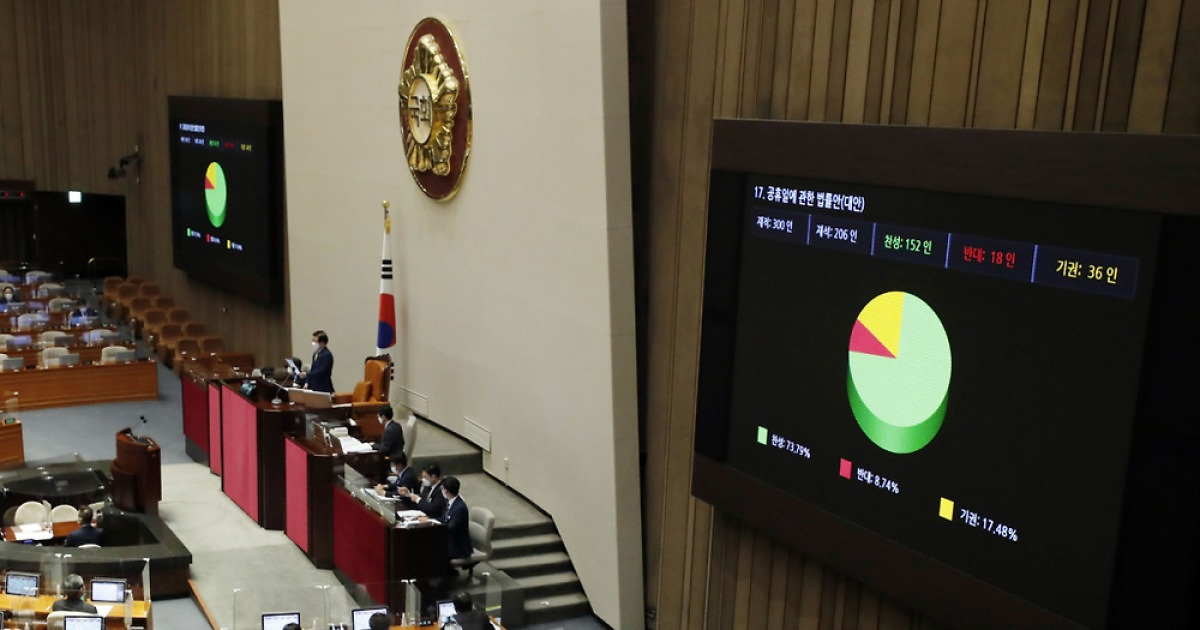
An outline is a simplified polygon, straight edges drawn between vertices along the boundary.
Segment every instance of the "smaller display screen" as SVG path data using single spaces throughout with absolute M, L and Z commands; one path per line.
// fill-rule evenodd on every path
M 38 593 L 39 581 L 39 576 L 35 574 L 22 573 L 16 572 L 10 572 L 6 574 L 5 587 L 5 593 L 8 595 L 23 596 L 36 596 Z
M 123 580 L 95 578 L 91 582 L 91 595 L 90 599 L 95 602 L 101 602 L 120 603 L 124 602 L 126 591 L 126 584 Z
M 301 620 L 300 612 L 290 612 L 288 613 L 266 613 L 262 615 L 262 619 L 261 630 L 283 630 L 285 626 L 291 623 L 299 624 Z
M 63 618 L 63 630 L 103 630 L 104 626 L 104 618 L 100 617 L 82 616 L 70 616 Z
M 381 607 L 377 607 L 356 609 L 352 611 L 352 618 L 353 630 L 371 630 L 370 625 L 370 620 L 373 615 L 381 613 L 386 616 L 388 613 L 388 608 L 385 606 Z

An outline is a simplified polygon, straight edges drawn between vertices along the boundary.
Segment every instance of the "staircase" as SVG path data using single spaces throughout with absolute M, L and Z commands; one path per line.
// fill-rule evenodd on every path
M 504 599 L 507 604 L 515 599 L 523 604 L 523 616 L 509 609 L 503 616 L 505 627 L 516 628 L 591 615 L 591 607 L 552 519 L 524 498 L 482 471 L 482 456 L 479 448 L 429 421 L 421 420 L 412 464 L 418 470 L 435 461 L 445 475 L 458 476 L 463 484 L 462 496 L 468 505 L 490 508 L 496 516 L 493 538 L 493 557 L 475 569 L 475 575 L 500 573 L 507 578 L 499 580 L 510 593 Z

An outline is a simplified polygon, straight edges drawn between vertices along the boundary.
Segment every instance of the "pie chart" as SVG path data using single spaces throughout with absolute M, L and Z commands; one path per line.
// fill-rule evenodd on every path
M 208 217 L 213 227 L 221 227 L 226 217 L 227 188 L 224 171 L 218 162 L 211 162 L 207 168 L 205 178 L 205 198 Z
M 937 434 L 945 416 L 951 375 L 952 359 L 950 345 L 944 327 L 934 310 L 917 296 L 902 291 L 892 291 L 876 296 L 864 306 L 853 325 L 849 343 L 847 387 L 851 410 L 860 427 L 871 441 L 884 450 L 899 454 L 912 453 L 926 446 Z

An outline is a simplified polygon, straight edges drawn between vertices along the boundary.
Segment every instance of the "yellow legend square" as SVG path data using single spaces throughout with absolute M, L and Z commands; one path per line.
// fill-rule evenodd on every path
M 952 521 L 954 512 L 954 501 L 944 498 L 940 498 L 939 516 L 944 519 Z

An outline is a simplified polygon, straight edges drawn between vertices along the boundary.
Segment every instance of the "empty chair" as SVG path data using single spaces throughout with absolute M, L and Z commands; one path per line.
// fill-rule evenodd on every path
M 36 313 L 25 313 L 18 316 L 17 325 L 18 330 L 23 331 L 32 331 L 40 325 L 40 318 L 38 318 Z
M 129 301 L 130 319 L 142 319 L 147 312 L 155 309 L 152 298 L 144 296 L 136 296 Z
M 101 349 L 100 361 L 101 365 L 112 365 L 131 362 L 135 357 L 135 351 L 121 346 L 108 346 Z
M 54 523 L 60 523 L 73 522 L 78 519 L 78 509 L 68 504 L 64 504 L 53 507 L 50 511 L 50 520 Z
M 138 327 L 138 331 L 143 338 L 156 335 L 164 324 L 168 323 L 166 312 L 155 309 L 146 312 Z
M 206 337 L 201 340 L 201 353 L 208 355 L 224 352 L 224 347 L 222 338 L 218 337 Z
M 57 337 L 63 335 L 70 336 L 70 334 L 64 331 L 56 330 L 47 331 L 41 332 L 38 337 L 38 341 L 44 343 L 54 343 Z
M 65 293 L 65 289 L 62 284 L 54 282 L 45 282 L 38 287 L 36 291 L 35 296 L 39 298 L 52 298 L 61 296 Z
M 130 303 L 137 295 L 137 285 L 129 282 L 122 282 L 116 289 L 116 295 L 115 299 L 106 304 L 109 316 L 114 319 L 121 320 L 128 319 Z
M 25 275 L 25 284 L 35 284 L 45 282 L 52 280 L 52 274 L 41 270 L 30 270 Z
M 167 311 L 176 306 L 175 300 L 172 297 L 160 294 L 154 298 L 154 305 L 156 309 Z
M 173 323 L 177 323 L 182 324 L 187 322 L 191 319 L 189 311 L 186 309 L 177 307 L 172 309 L 168 312 L 168 320 Z
M 410 413 L 408 419 L 402 427 L 404 432 L 405 444 L 404 451 L 411 462 L 418 436 L 418 418 L 414 413 Z
M 6 350 L 8 347 L 9 341 L 14 338 L 12 334 L 4 333 L 0 333 L 0 351 Z
M 138 292 L 140 296 L 151 298 L 155 298 L 162 294 L 160 287 L 155 283 L 146 281 L 140 284 Z
M 205 324 L 201 322 L 190 321 L 183 324 L 183 335 L 186 337 L 199 338 L 207 336 L 207 332 Z
M 126 281 L 136 285 L 139 285 L 148 281 L 145 277 L 134 275 L 130 275 L 126 280 Z
M 65 355 L 69 354 L 69 349 L 61 347 L 50 347 L 42 350 L 40 356 L 40 367 L 46 368 L 59 367 L 59 358 Z
M 177 323 L 163 323 L 159 329 L 158 334 L 155 339 L 154 350 L 160 357 L 166 360 L 173 354 L 176 345 L 183 336 L 182 326 Z
M 73 310 L 75 302 L 71 298 L 63 297 L 57 297 L 49 301 L 48 307 L 51 312 L 69 312 Z
M 486 508 L 470 506 L 469 511 L 469 532 L 472 548 L 471 557 L 451 560 L 451 565 L 457 568 L 462 567 L 468 567 L 468 575 L 473 577 L 473 569 L 479 563 L 489 560 L 493 553 L 492 538 L 494 527 L 495 517 L 491 510 Z
M 13 522 L 15 526 L 30 524 L 43 523 L 47 520 L 48 514 L 46 507 L 41 502 L 35 501 L 26 501 L 19 506 L 13 518 Z
M 116 293 L 117 287 L 125 280 L 119 276 L 108 276 L 104 278 L 102 285 L 102 295 L 107 300 L 114 300 L 116 297 Z

